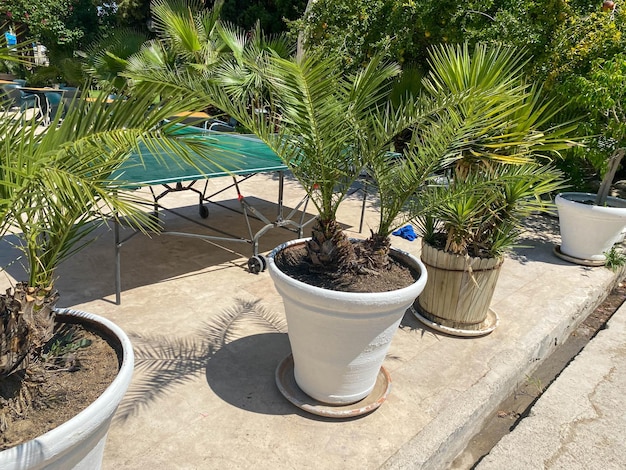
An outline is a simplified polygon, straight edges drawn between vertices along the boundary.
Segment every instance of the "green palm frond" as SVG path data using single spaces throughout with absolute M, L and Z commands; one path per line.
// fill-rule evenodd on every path
M 433 72 L 425 82 L 425 86 L 432 92 L 447 90 L 458 93 L 470 89 L 489 91 L 493 94 L 506 93 L 519 87 L 519 77 L 524 65 L 523 53 L 513 48 L 500 45 L 493 45 L 479 44 L 471 52 L 468 43 L 460 45 L 443 45 L 430 50 L 429 64 Z
M 197 24 L 195 18 L 201 10 L 203 6 L 202 2 L 198 0 L 153 0 L 151 3 L 151 11 L 153 15 L 154 27 L 157 33 L 181 53 L 193 57 L 201 50 L 204 31 L 198 31 Z
M 442 46 L 434 49 L 431 56 L 433 69 L 424 81 L 426 91 L 433 96 L 463 94 L 464 98 L 415 131 L 424 134 L 430 125 L 448 129 L 441 150 L 441 166 L 436 170 L 444 186 L 431 185 L 420 189 L 411 210 L 418 220 L 418 226 L 430 241 L 444 243 L 440 248 L 459 254 L 497 256 L 512 246 L 519 235 L 521 220 L 533 212 L 546 210 L 548 206 L 541 197 L 563 188 L 562 175 L 551 167 L 550 162 L 562 150 L 577 144 L 566 137 L 575 128 L 572 123 L 552 124 L 560 110 L 555 103 L 545 99 L 540 87 L 526 82 L 520 72 L 523 65 L 522 54 L 506 48 L 478 45 L 470 52 L 468 45 L 458 46 Z
M 161 41 L 155 40 L 151 40 L 144 43 L 138 52 L 129 57 L 125 71 L 132 72 L 151 70 L 158 70 L 162 69 L 166 70 L 175 66 L 176 59 L 176 55 L 172 49 L 166 47 Z
M 473 173 L 463 180 L 442 179 L 442 184 L 434 184 L 419 193 L 419 200 L 413 201 L 415 206 L 412 212 L 421 215 L 415 219 L 418 229 L 424 236 L 427 242 L 435 246 L 441 242 L 440 248 L 461 254 L 470 253 L 474 256 L 497 256 L 514 246 L 521 229 L 521 221 L 532 213 L 549 211 L 553 205 L 541 197 L 564 188 L 562 173 L 550 166 L 531 163 L 524 165 L 497 164 L 482 173 Z M 441 234 L 442 238 L 437 239 L 437 234 Z
M 313 230 L 313 239 L 321 233 L 318 245 L 341 239 L 329 234 L 335 230 L 337 211 L 349 188 L 365 167 L 379 188 L 381 203 L 378 239 L 387 237 L 399 222 L 415 215 L 414 209 L 430 210 L 436 205 L 434 196 L 445 198 L 448 214 L 438 214 L 450 218 L 461 250 L 473 244 L 483 251 L 490 249 L 480 230 L 496 234 L 498 225 L 507 226 L 506 198 L 496 191 L 497 172 L 504 166 L 541 168 L 561 149 L 573 145 L 566 137 L 572 125 L 550 125 L 558 110 L 541 96 L 540 89 L 525 82 L 520 73 L 524 64 L 523 53 L 509 48 L 479 45 L 470 51 L 469 46 L 442 46 L 433 50 L 431 57 L 432 70 L 422 81 L 421 93 L 393 99 L 393 84 L 400 71 L 397 65 L 385 63 L 378 57 L 352 75 L 342 75 L 334 57 L 319 57 L 305 52 L 289 58 L 262 46 L 264 42 L 258 31 L 246 39 L 224 25 L 216 27 L 233 54 L 222 58 L 211 68 L 155 72 L 136 77 L 151 83 L 167 83 L 168 90 L 175 95 L 200 97 L 230 115 L 269 146 L 290 169 L 309 195 L 319 214 L 320 227 Z M 432 189 L 436 178 L 443 178 L 459 192 Z M 407 201 L 423 193 L 425 202 L 406 213 Z M 539 178 L 532 183 L 535 196 L 552 187 Z M 411 135 L 403 148 L 395 149 L 397 135 Z M 515 196 L 522 190 L 512 189 L 509 194 L 518 206 L 526 198 Z M 512 239 L 514 230 L 502 230 L 502 239 Z M 449 197 L 452 193 L 462 198 L 455 202 Z M 476 187 L 484 187 L 485 194 L 476 193 Z M 462 221 L 469 225 L 466 231 L 460 227 Z M 403 151 L 399 159 L 396 150 Z
M 106 93 L 93 101 L 86 99 L 78 100 L 61 121 L 59 115 L 45 132 L 35 132 L 36 127 L 0 116 L 0 224 L 0 234 L 17 229 L 23 241 L 22 247 L 28 259 L 31 285 L 48 285 L 52 282 L 55 268 L 65 259 L 78 251 L 89 242 L 95 228 L 110 219 L 120 219 L 142 231 L 159 229 L 154 220 L 142 209 L 144 201 L 136 194 L 125 190 L 127 183 L 120 177 L 113 179 L 113 175 L 132 150 L 138 151 L 140 144 L 157 156 L 164 154 L 174 155 L 184 162 L 193 165 L 191 154 L 209 155 L 219 167 L 223 152 L 204 152 L 203 147 L 210 146 L 210 142 L 199 142 L 191 137 L 177 134 L 173 124 L 162 125 L 163 120 L 181 111 L 198 109 L 199 101 L 189 99 L 184 101 L 172 100 L 154 106 L 154 96 L 162 91 L 160 87 L 154 86 L 151 93 L 129 95 L 110 104 L 106 100 Z
M 168 51 L 175 55 L 178 66 L 186 67 L 202 67 L 211 66 L 218 61 L 220 54 L 228 51 L 228 45 L 221 40 L 217 27 L 223 2 L 222 0 L 215 2 L 211 9 L 205 9 L 202 1 L 195 0 L 154 0 L 150 6 L 157 35 Z
M 86 72 L 94 79 L 98 82 L 101 87 L 106 87 L 111 85 L 115 88 L 123 88 L 126 84 L 125 79 L 121 77 L 121 73 L 126 69 L 130 57 L 142 48 L 143 44 L 149 39 L 144 33 L 128 29 L 117 29 L 113 35 L 103 37 L 91 45 L 84 54 L 81 54 L 85 67 Z

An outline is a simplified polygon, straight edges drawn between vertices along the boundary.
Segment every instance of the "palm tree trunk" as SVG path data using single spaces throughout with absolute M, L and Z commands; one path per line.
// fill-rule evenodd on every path
M 312 229 L 312 237 L 307 244 L 307 250 L 308 256 L 312 264 L 322 269 L 334 270 L 342 266 L 351 266 L 356 259 L 354 248 L 352 244 L 343 231 L 342 227 L 335 219 L 327 220 L 317 219 Z
M 304 51 L 304 36 L 302 28 L 298 33 L 297 44 L 297 57 L 301 58 Z M 307 20 L 306 19 L 313 3 L 317 0 L 308 0 L 306 5 L 305 10 L 302 16 L 303 20 Z
M 30 287 L 22 283 L 17 283 L 13 291 L 9 289 L 6 294 L 0 295 L 0 377 L 6 377 L 28 367 L 30 358 L 39 354 L 43 348 L 53 335 L 55 320 L 54 308 L 59 295 L 51 287 L 47 288 Z
M 626 148 L 618 148 L 610 158 L 607 173 L 603 179 L 595 200 L 595 205 L 604 205 L 606 202 L 610 188 L 613 182 L 614 177 L 620 163 L 626 152 Z

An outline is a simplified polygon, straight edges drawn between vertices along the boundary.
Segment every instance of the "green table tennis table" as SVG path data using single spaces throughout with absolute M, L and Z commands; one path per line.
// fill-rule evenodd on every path
M 165 211 L 205 228 L 204 234 L 169 231 L 164 227 L 160 234 L 184 236 L 215 241 L 226 241 L 252 244 L 252 254 L 248 262 L 248 270 L 254 274 L 265 270 L 266 261 L 259 253 L 259 239 L 272 228 L 286 228 L 297 233 L 301 239 L 304 227 L 313 221 L 314 217 L 305 218 L 308 200 L 306 196 L 286 215 L 284 215 L 283 197 L 284 193 L 284 175 L 288 168 L 270 148 L 254 136 L 231 133 L 219 133 L 188 127 L 179 130 L 190 138 L 202 140 L 202 152 L 208 159 L 193 151 L 188 153 L 194 164 L 182 161 L 164 151 L 150 150 L 142 143 L 137 152 L 130 155 L 125 162 L 112 176 L 130 190 L 148 186 L 152 196 L 153 214 L 158 217 L 159 211 Z M 174 209 L 163 207 L 159 201 L 171 192 L 192 191 L 198 195 L 199 217 L 206 220 L 209 215 L 208 203 L 241 213 L 245 219 L 248 233 L 242 236 L 230 233 L 223 229 L 189 217 Z M 278 185 L 277 215 L 272 221 L 246 200 L 240 189 L 240 183 L 260 173 L 278 172 Z M 116 304 L 121 304 L 121 246 L 139 232 L 134 231 L 124 239 L 120 238 L 120 228 L 117 222 L 114 228 L 115 233 L 116 279 Z M 240 208 L 235 210 L 214 200 L 216 196 L 232 188 L 236 190 Z M 225 176 L 232 177 L 232 183 L 208 195 L 209 179 Z M 250 218 L 260 220 L 264 224 L 257 232 L 253 231 Z

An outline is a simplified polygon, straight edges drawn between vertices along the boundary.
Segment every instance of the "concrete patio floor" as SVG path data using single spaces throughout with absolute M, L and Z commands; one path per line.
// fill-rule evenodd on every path
M 394 384 L 386 402 L 372 414 L 341 421 L 311 415 L 290 404 L 279 392 L 274 382 L 275 367 L 290 352 L 282 303 L 266 271 L 257 275 L 246 272 L 251 246 L 225 241 L 222 248 L 203 240 L 171 236 L 135 236 L 122 247 L 122 304 L 115 305 L 113 232 L 103 229 L 99 239 L 60 268 L 57 286 L 61 293 L 59 306 L 92 312 L 113 320 L 129 334 L 136 350 L 136 375 L 110 429 L 103 464 L 104 470 L 141 469 L 342 469 L 447 468 L 503 398 L 531 376 L 538 364 L 548 356 L 605 296 L 619 277 L 606 268 L 589 268 L 570 264 L 554 256 L 551 249 L 559 242 L 556 218 L 536 217 L 520 248 L 506 259 L 492 305 L 501 322 L 489 336 L 477 338 L 452 338 L 423 326 L 407 312 L 394 339 L 385 364 Z M 262 212 L 274 217 L 278 182 L 274 175 L 258 175 L 242 185 L 243 194 L 257 203 Z M 358 233 L 362 194 L 354 194 L 346 201 L 338 217 L 352 237 L 367 235 L 377 216 L 375 198 L 368 199 L 363 235 Z M 211 205 L 208 222 L 234 233 L 246 234 L 243 216 Z M 176 192 L 162 202 L 198 219 L 197 195 Z M 278 228 L 261 237 L 262 254 L 295 235 Z M 290 179 L 285 184 L 285 205 L 292 207 L 301 199 L 302 189 Z M 392 237 L 394 246 L 419 255 L 421 242 Z M 188 221 L 166 215 L 167 229 L 194 229 Z M 237 206 L 235 190 L 220 195 L 226 204 Z M 0 252 L 3 266 L 13 253 L 5 245 Z M 19 279 L 20 274 L 15 265 L 8 272 Z M 222 181 L 210 180 L 211 187 Z

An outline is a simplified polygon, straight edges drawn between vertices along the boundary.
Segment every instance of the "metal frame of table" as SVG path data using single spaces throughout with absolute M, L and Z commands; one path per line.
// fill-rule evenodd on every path
M 225 241 L 250 244 L 252 248 L 252 254 L 248 262 L 249 271 L 256 274 L 264 270 L 266 266 L 265 259 L 259 255 L 259 240 L 265 233 L 275 228 L 288 229 L 297 233 L 300 239 L 303 235 L 303 229 L 315 219 L 315 217 L 306 218 L 306 210 L 309 198 L 305 195 L 289 213 L 285 215 L 284 199 L 284 178 L 287 167 L 267 148 L 259 147 L 260 141 L 249 136 L 210 133 L 211 139 L 224 139 L 245 145 L 252 142 L 258 150 L 265 153 L 264 157 L 267 164 L 261 168 L 258 161 L 247 161 L 248 165 L 235 165 L 231 168 L 218 170 L 206 168 L 206 172 L 190 171 L 188 167 L 158 168 L 160 177 L 142 176 L 136 167 L 129 172 L 121 168 L 118 176 L 133 188 L 148 187 L 151 193 L 153 214 L 157 217 L 160 211 L 170 213 L 202 227 L 211 233 L 194 233 L 163 230 L 158 234 L 181 236 L 221 242 Z M 209 212 L 204 203 L 213 204 L 241 214 L 245 220 L 248 232 L 247 237 L 230 233 L 222 228 L 216 227 L 189 217 L 174 209 L 164 207 L 159 201 L 169 194 L 182 191 L 192 191 L 198 195 L 199 214 L 202 219 L 208 218 Z M 278 173 L 279 181 L 276 217 L 272 219 L 261 212 L 246 200 L 239 185 L 259 173 Z M 121 304 L 121 247 L 130 239 L 140 232 L 135 231 L 125 238 L 121 239 L 119 222 L 114 224 L 115 250 L 115 282 L 116 304 Z M 236 191 L 240 209 L 234 209 L 214 200 L 216 196 L 234 188 Z M 233 182 L 211 194 L 207 194 L 210 179 L 229 175 Z M 250 222 L 251 217 L 265 224 L 255 232 Z M 300 217 L 296 221 L 296 215 L 300 211 Z M 204 182 L 201 190 L 197 185 Z M 154 189 L 158 187 L 162 188 L 160 192 Z

